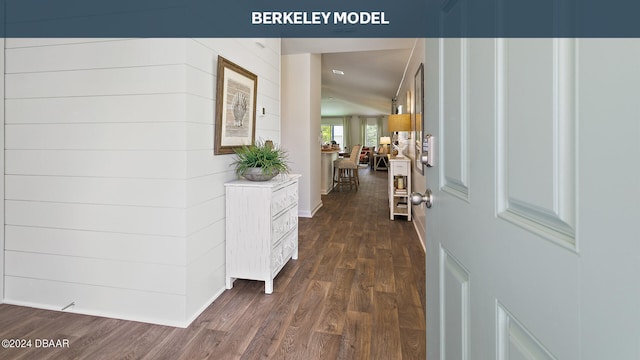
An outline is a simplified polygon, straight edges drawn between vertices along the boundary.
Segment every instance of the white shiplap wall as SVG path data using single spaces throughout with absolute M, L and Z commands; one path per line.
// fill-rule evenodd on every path
M 225 191 L 223 183 L 235 177 L 228 164 L 233 160 L 231 155 L 213 157 L 213 107 L 195 98 L 187 104 L 187 121 L 186 184 L 186 226 L 187 246 L 186 250 L 187 282 L 187 314 L 199 314 L 208 303 L 212 293 L 217 292 L 224 288 L 224 257 Z M 266 46 L 262 49 L 253 39 L 208 39 L 204 38 L 187 41 L 186 56 L 187 66 L 198 70 L 189 74 L 187 87 L 209 92 L 213 98 L 215 94 L 215 77 L 218 54 L 254 73 L 258 76 L 258 89 L 257 104 L 258 108 L 265 108 L 266 116 L 256 116 L 256 138 L 269 139 L 280 142 L 280 39 L 263 39 L 259 40 Z
M 4 257 L 3 253 L 0 253 L 0 303 L 4 303 Z M 0 129 L 0 150 L 0 164 L 2 169 L 4 169 L 4 125 Z M 5 38 L 0 38 L 0 68 L 4 69 Z M 5 189 L 4 175 L 0 179 L 0 197 L 4 199 L 4 187 Z M 0 104 L 0 118 L 4 124 L 4 117 L 5 111 L 4 100 Z M 0 233 L 0 249 L 5 249 L 5 236 L 4 231 Z M 4 86 L 0 86 L 0 99 L 4 99 Z M 3 220 L 4 218 L 4 206 L 0 208 L 0 215 Z M 2 84 L 4 84 L 4 71 L 0 75 Z
M 213 156 L 214 105 L 217 56 L 221 55 L 256 73 L 259 77 L 258 106 L 266 108 L 267 116 L 257 118 L 256 136 L 279 141 L 279 74 L 280 40 L 268 38 L 266 48 L 259 47 L 250 39 L 50 39 L 7 39 L 6 44 L 5 105 L 6 187 L 5 302 L 59 310 L 74 301 L 72 311 L 186 327 L 224 288 L 224 182 L 235 177 L 229 166 L 233 156 Z

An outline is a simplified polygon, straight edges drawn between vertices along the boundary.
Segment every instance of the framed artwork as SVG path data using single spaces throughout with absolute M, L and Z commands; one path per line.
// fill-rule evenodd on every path
M 414 98 L 413 105 L 414 107 L 413 112 L 415 127 L 415 131 L 416 135 L 415 140 L 415 167 L 420 174 L 424 175 L 423 165 L 421 161 L 422 149 L 423 126 L 424 116 L 423 118 L 424 110 L 424 65 L 421 63 L 414 77 Z
M 218 55 L 217 75 L 214 150 L 214 154 L 234 154 L 234 149 L 246 145 L 254 145 L 255 137 L 256 102 L 257 94 L 257 75 Z

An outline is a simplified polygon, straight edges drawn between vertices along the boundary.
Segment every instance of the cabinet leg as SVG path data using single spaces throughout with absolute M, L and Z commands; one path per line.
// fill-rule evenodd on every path
M 273 280 L 268 280 L 266 281 L 265 282 L 265 293 L 268 294 L 272 294 L 273 292 Z
M 293 253 L 292 258 L 292 259 L 297 260 L 298 258 L 298 249 L 297 246 Z
M 233 283 L 235 280 L 235 278 L 227 277 L 226 278 L 226 289 L 232 289 L 233 287 Z

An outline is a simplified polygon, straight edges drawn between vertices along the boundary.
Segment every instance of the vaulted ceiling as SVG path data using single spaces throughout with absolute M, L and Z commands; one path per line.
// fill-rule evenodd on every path
M 415 39 L 405 38 L 399 39 L 386 38 L 382 39 L 282 39 L 282 55 L 305 53 L 322 54 L 322 95 L 321 110 L 322 116 L 335 116 L 364 115 L 369 116 L 388 115 L 391 111 L 391 99 L 396 96 L 402 81 L 406 65 L 410 58 Z M 335 74 L 333 70 L 340 70 L 344 75 Z

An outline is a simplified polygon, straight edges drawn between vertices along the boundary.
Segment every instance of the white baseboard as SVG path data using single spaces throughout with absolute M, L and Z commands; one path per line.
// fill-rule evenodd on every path
M 420 228 L 419 229 L 418 222 L 414 220 L 413 222 L 414 228 L 422 246 L 423 250 L 426 254 L 426 246 L 425 242 L 423 230 L 422 232 Z
M 4 304 L 20 306 L 46 310 L 71 313 L 85 315 L 131 321 L 161 325 L 174 327 L 185 328 L 189 326 L 191 322 L 175 321 L 167 321 L 162 319 L 132 316 L 129 316 L 118 313 L 96 311 L 94 310 L 83 310 L 79 311 L 75 310 L 71 307 L 64 311 L 59 307 L 55 307 L 48 304 L 34 303 L 21 301 L 5 300 Z
M 318 205 L 314 208 L 312 212 L 311 216 L 312 218 L 323 205 L 322 201 L 320 201 Z
M 158 311 L 147 311 L 149 305 L 140 307 L 140 302 L 144 302 L 148 300 L 149 296 L 136 298 L 135 296 L 131 296 L 124 301 L 118 298 L 117 301 L 110 301 L 110 303 L 119 302 L 110 308 L 100 307 L 99 304 L 91 303 L 91 296 L 87 296 L 83 300 L 81 290 L 77 295 L 78 302 L 74 301 L 75 305 L 65 302 L 53 302 L 57 299 L 54 299 L 50 302 L 26 299 L 13 298 L 9 297 L 5 298 L 3 302 L 7 304 L 47 310 L 110 318 L 147 323 L 182 328 L 186 328 L 203 312 L 226 290 L 223 286 L 188 317 L 184 310 L 184 304 L 180 306 L 183 296 L 177 296 L 177 301 L 164 301 L 162 305 L 166 311 L 161 309 Z M 116 297 L 123 294 L 114 293 L 110 295 Z M 62 284 L 69 286 L 74 286 L 74 284 Z M 162 314 L 168 314 L 164 318 Z M 71 293 L 72 288 L 67 291 Z M 49 282 L 55 285 L 55 282 Z M 161 294 L 165 296 L 168 294 Z
M 313 210 L 309 211 L 299 211 L 298 214 L 299 217 L 308 218 L 312 218 L 315 214 L 323 205 L 323 204 L 321 201 Z
M 215 294 L 197 311 L 186 321 L 184 328 L 188 327 L 191 323 L 207 309 L 219 296 L 227 290 L 225 287 L 223 287 Z

